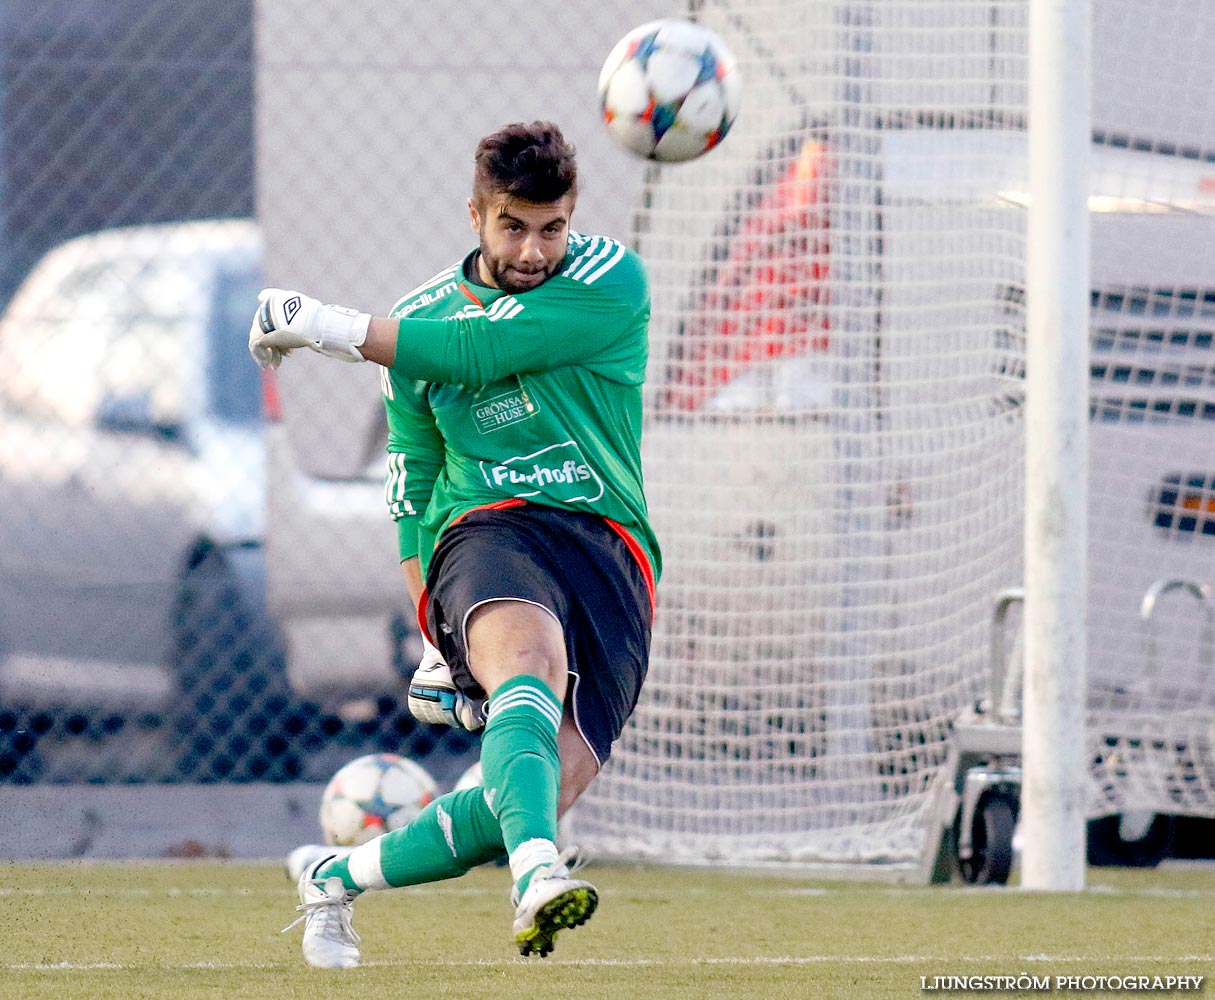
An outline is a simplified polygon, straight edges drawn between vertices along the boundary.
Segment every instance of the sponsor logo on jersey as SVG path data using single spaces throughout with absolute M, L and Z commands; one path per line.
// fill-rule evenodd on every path
M 446 283 L 423 291 L 403 306 L 398 309 L 395 314 L 398 317 L 404 317 L 419 309 L 438 301 L 456 291 L 459 286 L 453 279 Z
M 529 395 L 523 385 L 490 398 L 476 401 L 471 405 L 471 413 L 476 426 L 481 433 L 489 433 L 502 427 L 512 425 L 529 418 L 539 412 L 539 406 Z
M 594 502 L 603 495 L 604 487 L 601 479 L 585 460 L 580 449 L 574 441 L 567 441 L 524 456 L 516 456 L 497 463 L 483 461 L 479 464 L 487 485 L 496 490 L 518 498 L 526 498 L 543 494 L 561 502 Z

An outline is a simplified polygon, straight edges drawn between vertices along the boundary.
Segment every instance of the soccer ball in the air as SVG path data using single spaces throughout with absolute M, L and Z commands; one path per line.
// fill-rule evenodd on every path
M 325 842 L 334 845 L 355 845 L 364 843 L 383 833 L 402 827 L 415 817 L 436 795 L 436 784 L 430 774 L 415 762 L 395 754 L 379 753 L 360 757 L 346 764 L 334 774 L 323 793 L 320 812 L 320 820 Z
M 670 162 L 691 160 L 719 144 L 731 127 L 739 110 L 741 82 L 732 53 L 715 33 L 697 23 L 675 20 L 650 22 L 629 32 L 612 50 L 601 71 L 597 88 L 608 133 L 629 151 L 646 158 Z

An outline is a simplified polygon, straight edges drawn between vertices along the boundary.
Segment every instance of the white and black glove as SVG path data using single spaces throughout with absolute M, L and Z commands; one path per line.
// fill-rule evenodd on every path
M 424 638 L 425 652 L 411 680 L 408 691 L 408 707 L 412 715 L 420 721 L 437 725 L 445 725 L 472 731 L 480 730 L 485 724 L 484 703 L 471 699 L 456 688 L 449 668 L 439 651 Z
M 261 368 L 277 368 L 283 358 L 294 348 L 307 347 L 327 356 L 350 362 L 361 362 L 365 360 L 358 349 L 366 340 L 371 315 L 344 307 L 324 304 L 315 299 L 297 292 L 267 287 L 259 295 L 259 307 L 254 316 L 250 331 L 249 352 Z

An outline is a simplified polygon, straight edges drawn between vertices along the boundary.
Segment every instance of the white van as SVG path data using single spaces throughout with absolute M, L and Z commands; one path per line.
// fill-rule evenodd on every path
M 104 715 L 151 713 L 172 719 L 182 760 L 213 758 L 218 739 L 206 729 L 235 700 L 265 699 L 281 681 L 281 652 L 263 608 L 262 540 L 265 523 L 265 455 L 262 434 L 262 381 L 246 350 L 249 316 L 262 282 L 260 232 L 251 220 L 216 220 L 123 228 L 77 237 L 50 251 L 31 271 L 0 318 L 0 637 L 0 709 L 26 711 L 57 709 Z

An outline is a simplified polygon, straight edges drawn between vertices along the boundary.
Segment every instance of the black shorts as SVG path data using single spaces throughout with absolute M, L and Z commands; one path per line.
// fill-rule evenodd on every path
M 428 632 L 448 663 L 457 686 L 472 698 L 486 696 L 468 668 L 466 625 L 471 612 L 481 604 L 502 599 L 522 600 L 541 606 L 553 614 L 563 628 L 570 675 L 564 708 L 602 765 L 636 705 L 648 665 L 652 610 L 645 576 L 624 541 L 601 517 L 532 504 L 504 509 L 476 509 L 443 532 L 429 565 L 424 613 Z

